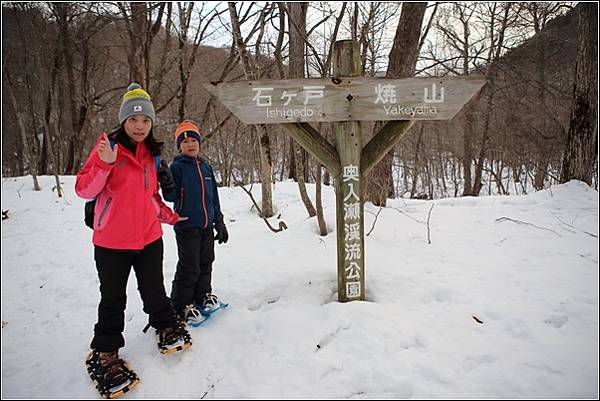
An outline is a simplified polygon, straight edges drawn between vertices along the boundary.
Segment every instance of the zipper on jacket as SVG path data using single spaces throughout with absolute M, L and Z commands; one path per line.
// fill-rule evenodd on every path
M 181 187 L 180 192 L 179 209 L 179 211 L 181 211 L 183 210 L 184 202 L 184 189 L 185 188 Z
M 144 185 L 145 189 L 148 189 L 148 170 L 146 165 L 144 165 Z
M 205 223 L 204 228 L 208 228 L 208 215 L 206 205 L 206 195 L 205 182 L 204 177 L 201 170 L 201 163 L 196 160 L 196 164 L 198 172 L 199 172 L 202 190 L 202 205 L 205 217 Z
M 102 220 L 111 202 L 112 198 L 113 197 L 109 197 L 103 208 L 103 209 L 98 220 L 98 227 L 100 227 Z

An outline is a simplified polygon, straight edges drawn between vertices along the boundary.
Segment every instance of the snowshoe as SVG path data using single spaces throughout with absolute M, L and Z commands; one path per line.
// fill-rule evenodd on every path
M 190 303 L 185 309 L 178 312 L 177 315 L 179 320 L 184 322 L 188 325 L 192 327 L 197 327 L 204 323 L 209 317 L 208 315 L 203 315 L 196 305 Z
M 130 391 L 139 383 L 139 379 L 136 373 L 130 369 L 126 362 L 118 357 L 118 352 L 105 352 L 91 351 L 87 356 L 85 361 L 90 378 L 95 382 L 96 388 L 102 397 L 108 399 L 117 398 Z
M 183 322 L 177 320 L 174 327 L 168 327 L 160 330 L 156 330 L 157 341 L 160 352 L 164 354 L 172 353 L 184 350 L 190 348 L 192 345 L 191 337 Z
M 205 296 L 202 302 L 197 306 L 201 314 L 208 317 L 209 316 L 216 311 L 226 307 L 230 304 L 220 302 L 215 294 L 209 293 L 205 295 Z

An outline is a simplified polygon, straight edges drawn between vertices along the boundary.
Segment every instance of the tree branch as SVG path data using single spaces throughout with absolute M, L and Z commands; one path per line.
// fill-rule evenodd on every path
M 242 184 L 236 179 L 234 175 L 231 176 L 235 184 L 243 189 L 247 193 L 258 212 L 259 216 L 263 216 L 262 210 L 258 205 L 251 192 L 245 188 L 243 184 Z M 261 217 L 265 223 L 272 232 L 277 233 L 284 230 L 288 228 L 284 221 L 279 221 L 279 227 L 275 228 L 271 225 L 267 218 Z
M 562 236 L 554 230 L 543 227 L 538 226 L 532 223 L 530 223 L 514 219 L 507 217 L 500 217 L 495 220 L 495 223 L 499 223 L 504 221 L 508 221 L 523 225 L 527 225 L 532 226 L 539 229 L 552 232 L 553 233 L 560 237 Z

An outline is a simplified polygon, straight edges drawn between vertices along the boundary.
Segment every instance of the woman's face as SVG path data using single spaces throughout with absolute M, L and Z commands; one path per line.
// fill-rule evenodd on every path
M 182 154 L 192 157 L 197 157 L 199 153 L 200 147 L 200 146 L 199 142 L 195 139 L 191 137 L 190 137 L 183 139 L 180 144 L 180 149 Z
M 144 115 L 134 115 L 126 119 L 124 127 L 127 135 L 134 143 L 139 143 L 144 141 L 148 135 L 152 127 L 152 120 L 148 117 Z

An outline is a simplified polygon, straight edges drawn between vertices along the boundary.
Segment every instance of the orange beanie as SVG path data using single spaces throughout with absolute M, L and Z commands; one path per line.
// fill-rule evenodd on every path
M 190 137 L 196 139 L 200 144 L 202 137 L 200 133 L 200 129 L 193 122 L 188 120 L 185 120 L 179 124 L 176 129 L 175 133 L 176 145 L 179 150 L 180 143 L 185 139 Z

